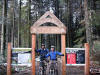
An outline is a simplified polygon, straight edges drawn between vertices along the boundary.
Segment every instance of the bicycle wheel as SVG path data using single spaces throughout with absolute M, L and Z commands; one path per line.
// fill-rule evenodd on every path
M 58 75 L 58 70 L 54 68 L 49 70 L 49 75 Z
M 53 75 L 58 75 L 58 70 L 56 68 L 54 72 L 56 73 Z
M 55 75 L 54 69 L 50 69 L 49 71 L 49 75 Z
M 40 67 L 38 73 L 38 75 L 43 75 L 43 71 L 42 67 Z

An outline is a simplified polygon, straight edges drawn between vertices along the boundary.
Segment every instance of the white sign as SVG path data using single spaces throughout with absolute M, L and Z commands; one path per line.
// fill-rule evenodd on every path
M 18 64 L 20 64 L 31 63 L 31 54 L 29 53 L 25 53 L 23 54 L 18 54 Z

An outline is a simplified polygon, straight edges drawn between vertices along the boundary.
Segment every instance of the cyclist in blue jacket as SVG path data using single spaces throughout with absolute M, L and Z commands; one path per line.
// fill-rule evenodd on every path
M 54 46 L 51 46 L 51 51 L 45 56 L 46 58 L 50 56 L 50 60 L 57 60 L 57 55 L 63 56 L 65 55 L 60 52 L 56 51 L 55 50 Z
M 52 65 L 52 63 L 55 65 L 53 65 L 57 71 L 57 63 L 56 65 L 57 61 L 57 55 L 63 56 L 65 55 L 60 52 L 56 51 L 55 52 L 55 47 L 53 46 L 51 46 L 51 51 L 44 57 L 47 57 L 45 58 L 50 57 L 50 61 L 48 66 L 46 74 L 50 73 L 49 72 L 49 70 Z

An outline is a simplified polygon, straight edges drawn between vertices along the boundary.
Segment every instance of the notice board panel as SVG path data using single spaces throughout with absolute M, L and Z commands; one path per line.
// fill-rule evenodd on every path
M 67 64 L 76 64 L 76 53 L 67 53 Z

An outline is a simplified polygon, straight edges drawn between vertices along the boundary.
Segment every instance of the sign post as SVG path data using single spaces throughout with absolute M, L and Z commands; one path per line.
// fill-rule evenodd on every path
M 65 58 L 66 54 L 65 48 L 66 46 L 65 39 L 65 35 L 63 33 L 61 36 L 62 43 L 62 47 L 60 48 L 62 48 L 62 52 L 64 55 L 62 58 L 62 75 L 66 75 L 66 62 Z
M 32 34 L 32 75 L 35 75 L 35 47 L 36 39 L 36 35 L 34 34 Z
M 87 43 L 85 43 L 85 75 L 89 75 L 89 68 L 90 64 L 89 59 L 89 44 Z
M 85 75 L 89 75 L 89 69 L 90 71 L 89 67 L 90 65 L 89 52 L 89 48 L 90 50 L 89 45 L 90 44 L 86 43 L 84 45 L 85 48 L 66 48 L 67 58 L 67 64 L 65 65 L 70 66 L 84 66 L 84 71 L 85 69 L 84 74 Z M 78 63 L 76 61 L 76 65 L 74 61 L 75 55 L 71 55 L 74 53 L 74 54 L 77 53 L 75 54 L 79 53 L 81 52 L 83 54 L 79 54 L 75 56 L 79 58 L 77 59 L 81 61 Z
M 11 75 L 11 53 L 12 55 L 11 50 L 11 43 L 8 43 L 8 47 L 7 56 L 7 75 Z

